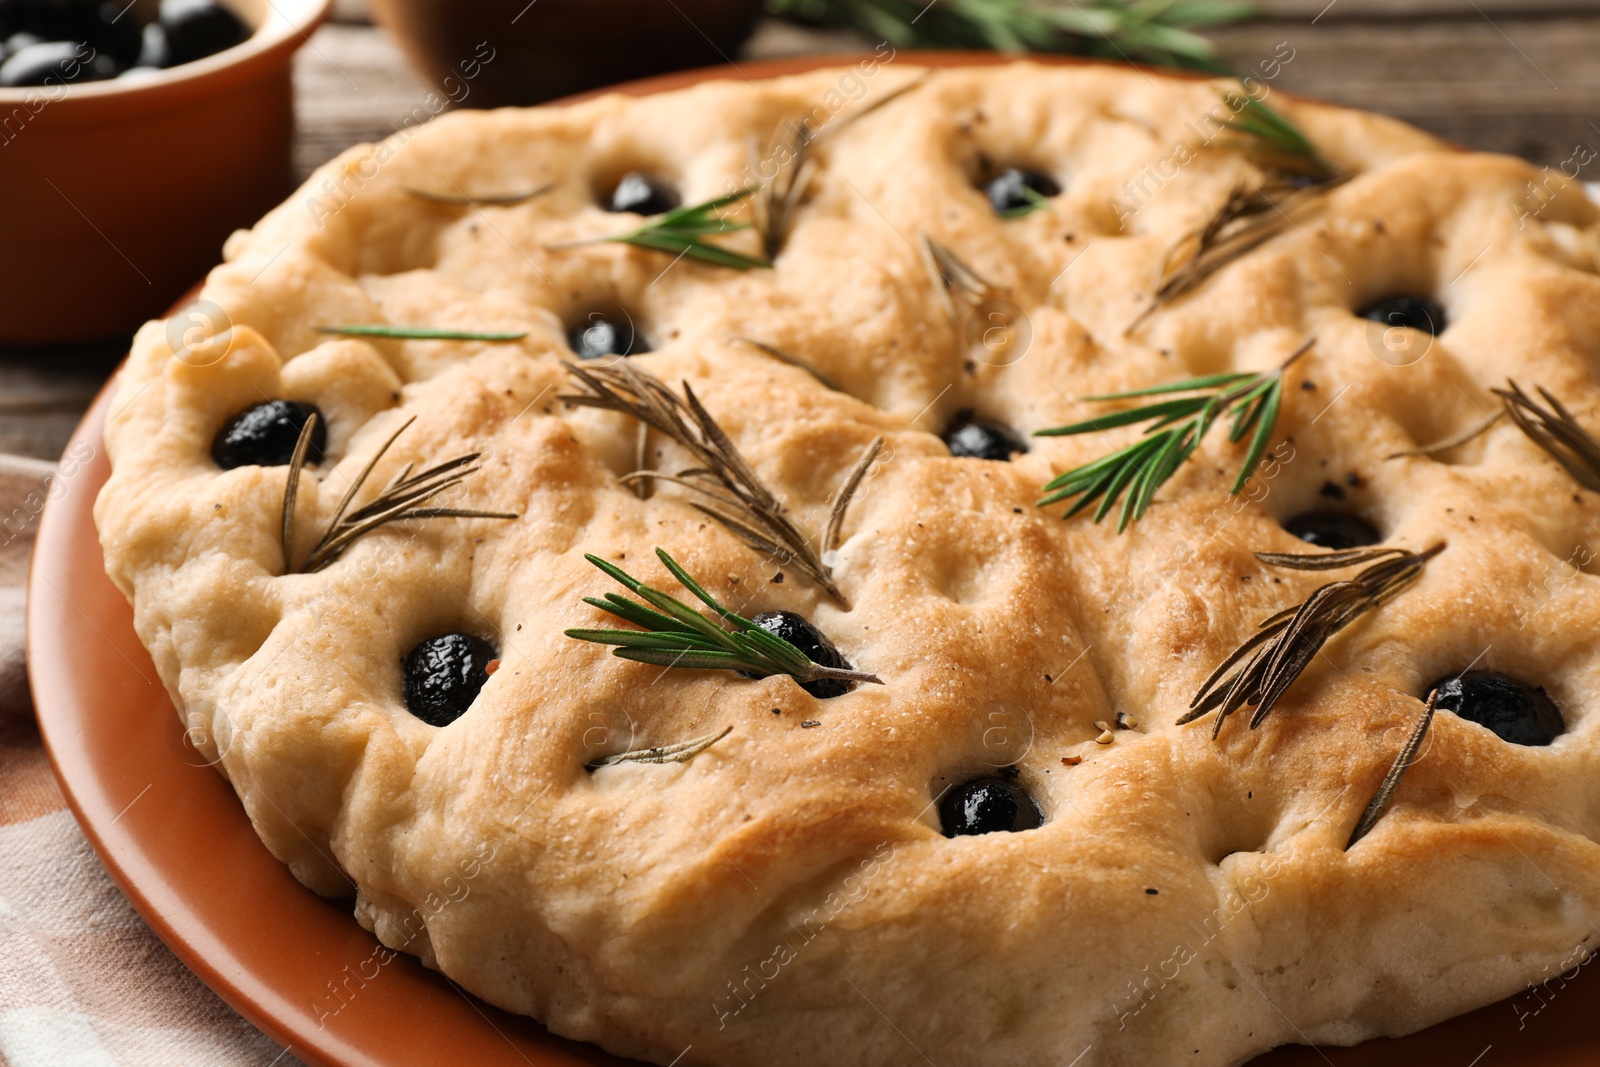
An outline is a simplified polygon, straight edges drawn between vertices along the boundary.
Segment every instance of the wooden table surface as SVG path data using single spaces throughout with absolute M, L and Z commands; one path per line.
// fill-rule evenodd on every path
M 1600 1 L 1577 0 L 1264 0 L 1264 18 L 1211 31 L 1225 61 L 1244 71 L 1288 44 L 1294 56 L 1274 84 L 1294 92 L 1393 115 L 1475 149 L 1511 153 L 1548 166 L 1569 159 L 1578 145 L 1600 146 Z M 333 18 L 297 57 L 295 74 L 300 124 L 295 160 L 301 176 L 351 144 L 385 137 L 429 93 L 429 86 L 407 67 L 384 32 L 370 24 L 361 0 L 339 0 Z M 51 459 L 58 456 L 84 407 L 127 347 L 119 344 L 54 351 L 0 349 L 0 450 Z M 806 30 L 770 19 L 761 24 L 739 59 L 862 49 L 872 43 L 843 32 Z M 1598 161 L 1582 177 L 1600 179 Z

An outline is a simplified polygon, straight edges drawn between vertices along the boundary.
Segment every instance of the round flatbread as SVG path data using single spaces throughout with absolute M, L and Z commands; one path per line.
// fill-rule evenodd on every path
M 1491 1001 L 1587 957 L 1600 913 L 1600 649 L 1593 547 L 1600 500 L 1508 420 L 1454 449 L 1387 459 L 1465 430 L 1500 404 L 1491 387 L 1541 385 L 1593 426 L 1600 333 L 1597 210 L 1558 175 L 1509 158 L 1461 152 L 1392 120 L 1255 91 L 1346 181 L 1310 179 L 1231 122 L 1238 85 L 1097 66 L 1014 65 L 929 72 L 883 55 L 850 68 L 553 108 L 456 113 L 340 156 L 252 230 L 234 235 L 193 308 L 139 332 L 105 431 L 114 471 L 96 506 L 108 572 L 133 602 L 138 632 L 200 748 L 231 781 L 264 843 L 313 891 L 353 899 L 356 920 L 476 994 L 569 1036 L 660 1064 L 1230 1064 L 1285 1041 L 1347 1042 L 1410 1031 Z M 1140 439 L 1141 426 L 1046 438 L 1034 433 L 1133 406 L 1085 399 L 1225 373 L 1269 372 L 1310 343 L 1281 379 L 1264 462 L 1232 493 L 1250 444 L 1218 423 L 1127 528 L 1035 504 L 1049 480 Z M 1207 678 L 1266 620 L 1354 573 L 1268 565 L 1255 552 L 1319 552 L 1288 531 L 1309 515 L 1364 524 L 1389 548 L 1439 551 L 1413 584 L 1332 636 L 1255 730 L 1245 714 L 1178 725 Z M 867 681 L 819 698 L 791 677 L 632 662 L 565 630 L 630 627 L 583 601 L 626 592 L 586 552 L 698 608 L 654 549 L 662 548 L 730 611 L 803 615 Z M 670 479 L 700 464 L 693 450 L 628 414 L 564 401 L 591 392 L 570 366 L 691 390 L 838 589 L 703 511 L 735 508 Z M 681 248 L 602 240 L 663 222 L 604 208 L 628 173 L 690 207 L 776 179 L 795 188 L 772 268 L 723 265 Z M 1472 668 L 1544 690 L 1564 730 L 1550 745 L 1517 744 L 1443 706 L 1376 828 L 1346 846 L 1437 681 Z M 316 406 L 326 439 L 304 462 L 218 466 L 213 444 L 229 420 L 272 399 Z M 449 633 L 481 640 L 498 662 L 464 713 L 439 727 L 415 714 L 413 652 Z M 362 530 L 309 566 L 330 527 L 436 465 L 476 454 L 424 509 L 515 514 L 402 516 Z M 953 798 L 976 781 L 1018 810 L 1001 832 L 946 837 Z M 1196 253 L 1276 212 L 1261 238 L 1158 300 Z M 1001 215 L 982 187 L 1014 167 L 1059 189 Z M 631 356 L 581 361 L 571 347 L 596 322 L 637 339 Z M 1431 328 L 1370 321 L 1359 313 L 1402 296 L 1445 316 Z M 885 442 L 844 511 L 836 547 L 823 538 L 840 487 L 878 437 Z M 945 439 L 975 420 L 989 437 L 1007 458 L 955 456 Z M 327 331 L 358 324 L 460 331 L 480 339 L 407 339 Z M 766 256 L 761 226 L 700 238 L 750 259 Z M 676 763 L 604 759 L 717 737 Z M 286 570 L 283 513 L 291 469 L 299 469 Z M 350 1002 L 333 986 L 307 992 L 331 1018 Z M 755 222 L 761 192 L 712 211 Z M 799 121 L 811 132 L 803 170 L 792 159 Z

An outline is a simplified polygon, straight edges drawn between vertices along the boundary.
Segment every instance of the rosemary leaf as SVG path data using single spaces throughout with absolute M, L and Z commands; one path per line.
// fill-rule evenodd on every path
M 1404 556 L 1409 554 L 1406 550 L 1398 548 L 1381 548 L 1362 547 L 1311 554 L 1255 552 L 1256 559 L 1269 565 L 1307 571 L 1341 569 L 1389 556 Z
M 556 187 L 554 182 L 527 191 L 518 193 L 482 196 L 471 196 L 452 193 L 443 193 L 410 187 L 401 187 L 405 195 L 431 203 L 448 206 L 480 207 L 493 206 L 515 206 L 544 195 Z
M 1266 372 L 1233 372 L 1087 399 L 1098 402 L 1131 399 L 1186 392 L 1194 395 L 1159 400 L 1128 410 L 1101 415 L 1069 425 L 1036 431 L 1034 436 L 1069 436 L 1149 422 L 1145 436 L 1101 458 L 1063 473 L 1045 485 L 1039 507 L 1077 497 L 1064 516 L 1070 518 L 1099 500 L 1093 520 L 1099 523 L 1127 492 L 1118 522 L 1118 533 L 1145 514 L 1157 491 L 1196 450 L 1209 429 L 1222 417 L 1234 416 L 1228 440 L 1236 442 L 1255 429 L 1231 493 L 1241 492 L 1266 452 L 1280 410 L 1285 372 L 1312 348 L 1315 338 L 1307 340 L 1278 367 Z
M 591 771 L 599 767 L 632 762 L 650 764 L 683 763 L 691 760 L 731 733 L 734 727 L 728 726 L 719 733 L 684 742 L 635 750 L 598 758 L 587 765 Z
M 736 337 L 733 339 L 760 351 L 773 358 L 807 372 L 828 389 L 838 392 L 844 391 L 835 380 L 802 358 L 776 346 L 746 337 Z
M 308 416 L 301 430 L 291 456 L 283 500 L 281 520 L 281 539 L 284 573 L 290 573 L 292 564 L 294 518 L 300 477 L 304 467 L 316 425 L 319 419 L 317 412 L 313 411 Z
M 1503 407 L 1464 430 L 1427 445 L 1395 452 L 1385 457 L 1386 460 L 1417 456 L 1426 456 L 1444 452 L 1469 442 L 1488 430 L 1506 415 Z
M 349 324 L 345 325 L 321 325 L 314 327 L 320 333 L 347 336 L 374 337 L 410 340 L 505 342 L 520 340 L 527 336 L 526 331 L 508 332 L 482 332 L 422 327 L 412 327 L 383 324 Z
M 947 310 L 955 315 L 956 309 L 952 299 L 959 299 L 973 308 L 998 297 L 1002 291 L 982 277 L 946 246 L 925 233 L 919 233 L 924 260 L 944 300 Z
M 1048 206 L 1051 200 L 1026 185 L 1021 185 L 1018 190 L 1024 199 L 1025 203 L 1013 208 L 1008 209 L 1000 213 L 1002 218 L 1011 219 L 1023 217 Z
M 813 170 L 810 149 L 816 134 L 807 121 L 789 121 L 779 127 L 768 149 L 767 157 L 781 160 L 772 179 L 762 184 L 754 201 L 764 253 L 769 259 L 774 259 L 782 249 L 792 229 L 795 213 Z
M 1270 166 L 1320 182 L 1334 179 L 1339 172 L 1291 121 L 1263 101 L 1248 94 L 1223 91 L 1222 98 L 1233 115 L 1224 125 L 1228 128 L 1245 136 L 1254 153 Z
M 643 605 L 609 593 L 605 600 L 588 596 L 584 602 L 637 626 L 639 630 L 575 628 L 564 631 L 567 636 L 575 639 L 612 645 L 616 657 L 672 668 L 734 670 L 759 678 L 784 673 L 802 684 L 824 679 L 883 684 L 877 676 L 857 671 L 823 666 L 810 660 L 799 648 L 721 605 L 669 554 L 657 547 L 656 554 L 676 579 L 727 625 L 718 625 L 685 603 L 629 575 L 618 566 L 588 553 L 585 558 L 644 601 Z
M 1280 612 L 1263 621 L 1256 632 L 1218 666 L 1195 694 L 1189 712 L 1177 720 L 1180 726 L 1217 711 L 1212 737 L 1217 737 L 1226 718 L 1246 705 L 1255 708 L 1249 726 L 1256 729 L 1330 638 L 1362 615 L 1388 602 L 1416 581 L 1428 560 L 1444 549 L 1442 542 L 1419 554 L 1396 548 L 1361 549 L 1330 553 L 1294 554 L 1262 553 L 1257 557 L 1272 565 L 1307 570 L 1322 570 L 1369 564 L 1352 579 L 1321 586 L 1299 605 Z
M 698 204 L 681 206 L 665 213 L 624 234 L 545 246 L 548 250 L 557 251 L 598 243 L 623 243 L 738 270 L 771 267 L 770 261 L 743 254 L 710 242 L 705 238 L 750 229 L 749 223 L 738 223 L 721 216 L 721 210 L 752 195 L 758 187 L 753 186 Z
M 1435 714 L 1438 694 L 1436 689 L 1429 693 L 1423 713 L 1395 758 L 1378 789 L 1358 821 L 1345 847 L 1347 851 L 1372 830 L 1388 808 L 1404 774 L 1415 760 Z
M 838 547 L 844 517 L 849 504 L 857 491 L 864 477 L 884 445 L 884 438 L 880 436 L 874 438 L 863 452 L 856 465 L 841 484 L 830 505 L 830 515 L 822 542 L 826 551 L 833 551 Z
M 567 364 L 567 371 L 590 391 L 561 397 L 567 403 L 617 411 L 631 416 L 682 446 L 695 459 L 695 467 L 673 474 L 658 472 L 633 472 L 624 481 L 645 477 L 679 484 L 720 505 L 720 509 L 697 502 L 693 505 L 735 533 L 753 550 L 772 556 L 781 565 L 794 565 L 842 608 L 849 609 L 849 601 L 835 583 L 830 569 L 805 534 L 796 526 L 785 507 L 767 487 L 684 381 L 681 399 L 662 382 L 630 361 L 620 361 L 608 367 Z

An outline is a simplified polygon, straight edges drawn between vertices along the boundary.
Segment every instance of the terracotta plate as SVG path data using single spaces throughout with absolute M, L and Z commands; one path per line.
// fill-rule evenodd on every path
M 42 733 L 68 802 L 112 877 L 154 930 L 211 988 L 300 1059 L 329 1067 L 376 1067 L 452 1063 L 499 1067 L 624 1064 L 595 1048 L 554 1037 L 537 1024 L 486 1005 L 406 956 L 384 959 L 375 940 L 352 919 L 348 902 L 326 902 L 299 885 L 259 842 L 229 784 L 188 745 L 152 662 L 133 631 L 130 607 L 105 575 L 92 515 L 93 501 L 110 470 L 100 435 L 111 405 L 110 389 L 102 393 L 74 435 L 40 524 L 28 595 L 28 659 Z M 1415 1065 L 1600 1064 L 1588 1013 L 1600 990 L 1592 975 L 1555 976 L 1520 996 L 1404 1039 L 1372 1042 L 1353 1049 L 1282 1048 L 1257 1064 Z M 763 78 L 848 61 L 848 56 L 746 64 L 739 73 Z M 664 77 L 620 87 L 630 93 L 657 92 L 713 77 L 739 76 L 728 67 Z M 936 65 L 992 64 L 994 56 L 945 53 L 928 57 Z

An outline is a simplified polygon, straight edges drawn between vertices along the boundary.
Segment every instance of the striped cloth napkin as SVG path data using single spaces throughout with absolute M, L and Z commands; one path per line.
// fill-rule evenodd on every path
M 300 1061 L 249 1024 L 204 985 L 154 935 L 116 889 L 67 810 L 42 747 L 29 696 L 23 658 L 24 585 L 38 504 L 53 466 L 36 461 L 0 455 L 0 1067 L 300 1067 Z

